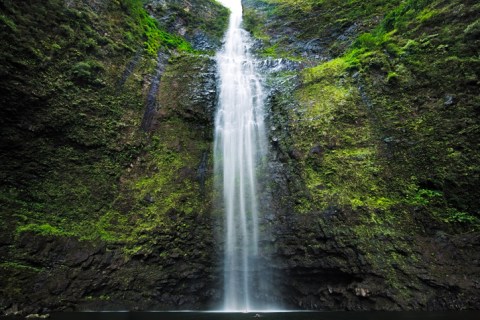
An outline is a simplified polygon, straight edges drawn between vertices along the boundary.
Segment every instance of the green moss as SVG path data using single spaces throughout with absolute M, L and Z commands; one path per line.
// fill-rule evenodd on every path
M 132 27 L 142 33 L 145 39 L 144 44 L 146 52 L 155 57 L 157 56 L 158 52 L 161 48 L 176 49 L 174 50 L 191 52 L 193 51 L 190 44 L 183 38 L 177 35 L 172 34 L 161 28 L 158 21 L 153 17 L 149 15 L 147 11 L 143 7 L 143 0 L 122 0 L 121 4 L 125 11 L 136 20 Z M 131 34 L 128 30 L 123 36 L 128 39 L 131 38 Z
M 412 39 L 403 40 L 403 35 L 398 34 L 397 28 L 404 30 L 411 28 L 416 31 L 414 23 L 423 23 L 437 15 L 446 13 L 444 8 L 434 9 L 426 8 L 427 3 L 406 1 L 389 13 L 381 24 L 371 32 L 361 34 L 343 56 L 303 72 L 307 86 L 299 90 L 301 103 L 307 107 L 304 114 L 308 126 L 299 125 L 298 132 L 307 136 L 306 141 L 316 141 L 322 147 L 322 141 L 334 141 L 323 145 L 343 148 L 355 141 L 348 138 L 349 134 L 348 128 L 349 118 L 342 118 L 342 109 L 346 107 L 354 118 L 356 112 L 346 95 L 356 90 L 349 87 L 349 81 L 342 81 L 342 77 L 347 78 L 349 70 L 359 70 L 368 77 L 372 84 L 368 91 L 375 97 L 379 94 L 377 85 L 401 86 L 402 90 L 410 90 L 416 68 L 422 65 L 417 59 L 425 59 L 429 57 L 419 55 L 421 43 Z M 365 206 L 386 209 L 394 204 L 404 203 L 405 193 L 389 194 L 384 187 L 393 182 L 382 182 L 378 185 L 369 186 L 374 190 L 370 195 L 366 194 L 368 189 L 366 185 L 362 187 L 357 181 L 369 180 L 378 181 L 383 172 L 391 170 L 381 164 L 384 151 L 380 148 L 370 149 L 374 156 L 369 163 L 362 167 L 357 164 L 349 172 L 349 162 L 339 157 L 342 153 L 337 150 L 332 151 L 322 150 L 322 159 L 314 163 L 323 170 L 306 170 L 306 184 L 314 195 L 312 199 L 322 199 L 323 206 L 332 202 L 346 205 L 350 200 L 350 206 L 356 208 Z M 433 123 L 426 125 L 425 119 L 413 117 L 409 126 L 397 119 L 401 112 L 409 112 L 409 102 L 404 101 L 400 100 L 378 99 L 373 101 L 383 109 L 370 113 L 371 120 L 385 122 L 384 128 L 398 126 L 397 135 L 404 136 L 400 131 L 420 134 L 431 132 Z M 411 190 L 424 190 L 417 186 L 412 189 L 407 177 L 402 184 L 411 205 L 420 205 L 424 196 L 430 199 L 429 194 L 422 193 L 418 194 Z M 370 124 L 372 130 L 359 141 L 369 141 L 381 131 L 375 123 L 370 123 L 368 119 L 362 126 Z M 431 195 L 435 200 L 422 204 L 433 208 L 437 206 L 441 207 L 446 204 L 437 200 L 448 196 L 441 193 Z M 451 50 L 451 45 L 443 43 L 435 46 L 435 50 L 443 54 Z M 440 34 L 431 34 L 422 47 L 430 46 L 433 40 L 439 38 Z M 330 127 L 329 122 L 337 121 L 337 127 L 342 127 L 341 133 Z M 385 75 L 385 80 L 379 83 L 377 73 Z M 348 187 L 348 179 L 356 182 L 355 187 Z M 377 137 L 389 143 L 396 139 Z M 428 146 L 432 154 L 438 152 L 433 147 Z M 401 63 L 397 59 L 408 59 L 406 63 Z M 423 161 L 424 157 L 420 157 L 413 161 Z M 346 174 L 342 176 L 338 173 L 341 169 Z M 341 163 L 338 170 L 334 163 Z M 370 175 L 358 175 L 367 173 L 370 169 Z M 419 172 L 414 168 L 409 168 L 414 172 Z M 404 179 L 399 177 L 395 183 Z M 303 152 L 309 152 L 307 147 Z
M 263 51 L 263 55 L 265 56 L 272 57 L 277 57 L 279 56 L 278 49 L 278 44 L 265 48 Z
M 33 232 L 41 235 L 50 236 L 69 236 L 73 234 L 64 231 L 60 229 L 49 224 L 40 224 L 42 225 L 34 224 L 26 224 L 28 225 L 23 225 L 18 227 L 16 230 L 17 234 L 27 232 Z
M 0 269 L 4 269 L 6 272 L 13 270 L 25 271 L 36 272 L 40 272 L 43 270 L 38 268 L 30 266 L 15 262 L 11 261 L 6 261 L 8 262 L 4 262 L 0 263 Z
M 262 28 L 266 21 L 263 15 L 262 15 L 256 10 L 252 8 L 245 8 L 243 12 L 244 28 L 252 34 L 254 38 L 259 39 L 266 42 L 270 40 L 270 38 L 263 28 Z
M 295 0 L 267 0 L 271 3 L 277 3 L 283 5 L 281 6 L 290 7 L 292 10 L 304 12 L 309 12 L 312 10 L 312 6 L 315 4 L 320 4 L 326 1 L 322 0 L 305 0 L 301 1 Z
M 0 169 L 0 176 L 5 183 L 0 189 L 2 231 L 32 232 L 52 236 L 71 236 L 90 241 L 101 240 L 113 243 L 134 243 L 146 237 L 143 233 L 164 226 L 167 233 L 175 229 L 175 221 L 165 215 L 170 210 L 182 215 L 194 215 L 205 210 L 195 172 L 204 151 L 210 149 L 209 142 L 204 140 L 203 123 L 198 130 L 181 116 L 169 122 L 152 137 L 138 130 L 144 111 L 145 79 L 151 78 L 155 67 L 154 50 L 191 51 L 184 39 L 164 32 L 143 8 L 140 1 L 110 2 L 108 10 L 95 10 L 81 3 L 66 8 L 61 1 L 52 0 L 33 4 L 14 2 L 6 3 L 5 21 L 12 21 L 22 33 L 22 41 L 17 41 L 10 29 L 2 28 L 2 69 L 6 72 L 0 81 L 1 91 L 9 93 L 2 96 L 2 117 L 9 125 L 2 125 L 2 147 L 2 163 L 9 164 Z M 186 151 L 179 154 L 176 143 L 181 131 L 186 147 L 197 150 L 192 154 Z M 189 86 L 184 77 L 196 59 L 207 59 L 195 55 L 185 69 L 184 74 L 174 76 Z M 153 177 L 145 173 L 156 168 L 168 173 L 169 182 L 159 173 Z M 192 172 L 177 185 L 178 177 L 187 167 Z M 22 73 L 16 78 L 13 66 L 23 65 Z M 144 199 L 151 192 L 156 201 L 153 205 Z M 151 43 L 151 55 L 144 50 L 145 42 Z M 148 163 L 138 163 L 136 159 L 147 159 Z M 177 93 L 176 89 L 163 91 Z M 207 179 L 205 189 L 210 187 Z
M 475 39 L 476 37 L 477 39 L 480 34 L 480 19 L 477 19 L 466 27 L 463 32 L 467 37 Z
M 407 199 L 410 204 L 415 205 L 428 205 L 430 202 L 443 196 L 441 192 L 435 190 L 423 189 L 419 188 L 421 189 L 418 189 L 414 192 L 409 192 L 408 197 Z
M 296 143 L 294 147 L 303 154 L 302 164 L 305 184 L 310 196 L 309 202 L 313 202 L 314 206 L 320 209 L 325 209 L 332 205 L 350 209 L 356 209 L 362 207 L 371 210 L 386 210 L 400 202 L 399 198 L 387 191 L 386 184 L 378 176 L 382 169 L 378 157 L 378 151 L 374 144 L 369 143 L 373 136 L 373 132 L 368 122 L 368 115 L 359 102 L 360 94 L 354 83 L 348 80 L 350 65 L 349 60 L 345 58 L 338 58 L 303 71 L 303 87 L 296 92 L 298 101 L 304 108 L 300 115 L 291 115 L 296 119 L 292 125 L 293 138 Z M 303 212 L 307 209 L 300 199 L 297 209 Z
M 350 66 L 346 59 L 340 58 L 332 60 L 312 68 L 306 69 L 303 74 L 304 82 L 315 82 L 328 79 L 329 78 L 339 78 L 344 76 L 346 69 Z M 340 86 L 335 86 L 341 89 L 343 88 Z
M 14 21 L 9 18 L 10 17 L 3 15 L 5 14 L 0 14 L 0 23 L 4 25 L 9 27 L 13 32 L 17 31 L 17 27 Z
M 172 230 L 180 231 L 182 234 L 194 227 L 182 221 L 190 220 L 189 215 L 196 216 L 205 212 L 205 204 L 200 195 L 201 191 L 199 183 L 196 179 L 195 169 L 199 162 L 202 153 L 208 145 L 204 144 L 195 137 L 196 133 L 180 121 L 172 119 L 163 123 L 161 132 L 152 139 L 148 156 L 144 160 L 142 166 L 147 173 L 133 179 L 125 186 L 128 191 L 123 197 L 134 205 L 129 210 L 132 214 L 126 219 L 122 220 L 123 212 L 112 212 L 103 219 L 106 231 L 112 233 L 122 240 L 133 243 L 138 242 L 138 238 L 146 241 L 155 241 L 147 234 L 161 230 L 168 233 Z M 130 254 L 135 254 L 144 250 L 144 246 L 133 246 L 126 251 Z M 179 152 L 178 147 L 185 143 L 189 145 L 189 152 Z M 191 145 L 193 141 L 197 141 L 197 145 Z M 124 234 L 125 229 L 131 230 Z
M 397 73 L 393 71 L 389 71 L 387 75 L 387 82 L 395 82 L 395 80 L 397 80 L 399 76 L 398 73 Z
M 185 41 L 185 38 L 192 39 L 196 38 L 200 34 L 208 40 L 209 46 L 214 47 L 220 45 L 222 39 L 228 23 L 228 10 L 217 2 L 213 0 L 198 0 L 194 2 L 189 2 L 173 1 L 160 3 L 154 2 L 150 2 L 147 9 L 151 16 L 146 15 L 138 8 L 140 20 L 148 40 L 145 43 L 149 51 L 156 52 L 158 46 L 164 46 L 178 51 L 189 52 L 193 52 L 189 43 Z M 181 32 L 179 29 L 179 22 L 183 27 Z M 207 52 L 210 48 L 206 48 Z
M 87 81 L 95 84 L 101 81 L 97 76 L 104 70 L 104 66 L 100 62 L 93 60 L 83 61 L 77 63 L 73 66 L 71 71 L 73 76 L 76 80 L 83 81 Z
M 430 4 L 430 1 L 424 0 L 408 0 L 402 2 L 395 8 L 388 13 L 385 17 L 381 24 L 381 28 L 387 32 L 396 29 L 401 29 L 406 28 L 422 11 L 426 14 L 428 10 L 423 11 L 426 6 Z
M 191 45 L 184 39 L 180 37 L 159 29 L 157 25 L 157 21 L 153 18 L 144 13 L 142 23 L 147 40 L 145 43 L 146 51 L 155 57 L 160 47 L 163 46 L 170 48 L 176 49 L 180 51 L 193 51 Z
M 433 10 L 426 8 L 419 13 L 416 18 L 417 19 L 421 22 L 425 22 L 431 19 L 440 13 L 441 12 L 437 10 Z
M 441 215 L 441 217 L 445 222 L 452 223 L 460 223 L 475 226 L 476 228 L 480 228 L 480 219 L 477 217 L 470 214 L 466 212 L 461 212 L 454 208 L 448 208 L 445 213 Z
M 272 100 L 272 122 L 289 125 L 283 136 L 275 132 L 280 138 L 276 145 L 287 173 L 289 202 L 284 205 L 302 216 L 298 218 L 310 225 L 320 224 L 322 231 L 301 239 L 310 250 L 323 241 L 313 240 L 320 233 L 325 233 L 325 237 L 363 254 L 366 262 L 383 280 L 394 300 L 427 304 L 415 298 L 411 287 L 424 285 L 414 277 L 412 268 L 422 259 L 422 239 L 441 231 L 450 234 L 478 231 L 480 196 L 477 186 L 480 179 L 478 148 L 480 134 L 477 113 L 478 93 L 473 89 L 479 81 L 472 70 L 478 70 L 478 6 L 460 1 L 330 1 L 244 0 L 245 6 L 258 10 L 247 14 L 248 20 L 260 15 L 258 25 L 253 21 L 248 24 L 254 35 L 271 35 L 263 40 L 268 54 L 273 55 L 315 39 L 331 60 L 319 62 L 307 57 L 305 65 L 314 67 L 301 69 L 298 85 L 286 88 L 280 87 Z M 308 266 L 313 255 L 300 262 Z M 288 36 L 281 31 L 288 30 Z

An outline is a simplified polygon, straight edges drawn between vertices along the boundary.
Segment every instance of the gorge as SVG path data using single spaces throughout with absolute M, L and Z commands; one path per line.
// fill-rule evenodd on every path
M 235 2 L 204 0 L 5 0 L 0 3 L 0 282 L 0 312 L 5 315 L 94 310 L 189 310 L 263 308 L 271 305 L 291 309 L 326 310 L 459 310 L 480 309 L 480 160 L 479 90 L 480 5 L 475 0 L 350 0 L 246 0 Z M 234 108 L 246 120 L 242 135 L 228 137 L 224 110 L 235 97 L 254 109 Z M 231 77 L 251 84 L 228 89 L 225 73 L 243 72 Z M 226 233 L 229 220 L 238 236 Z M 244 44 L 232 48 L 229 36 Z M 253 251 L 238 250 L 240 243 Z M 252 215 L 250 220 L 235 220 Z M 224 218 L 224 210 L 233 216 Z

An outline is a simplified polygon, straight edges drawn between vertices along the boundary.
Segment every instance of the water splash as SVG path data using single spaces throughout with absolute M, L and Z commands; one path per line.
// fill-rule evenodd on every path
M 255 62 L 250 53 L 250 41 L 248 33 L 241 28 L 242 20 L 242 11 L 241 0 L 221 0 L 220 2 L 231 10 L 230 20 L 223 48 L 217 55 L 220 90 L 218 108 L 215 120 L 215 168 L 217 183 L 223 192 L 222 206 L 225 212 L 224 282 L 224 310 L 242 311 L 265 307 L 258 297 L 266 296 L 265 289 L 267 285 L 260 269 L 259 254 L 259 218 L 257 170 L 261 159 L 266 155 L 266 142 L 263 110 L 264 94 L 260 77 L 255 69 Z

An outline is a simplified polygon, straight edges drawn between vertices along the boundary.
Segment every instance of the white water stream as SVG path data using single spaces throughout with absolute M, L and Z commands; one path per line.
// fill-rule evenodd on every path
M 219 103 L 215 121 L 215 172 L 218 186 L 223 194 L 222 207 L 225 213 L 224 282 L 224 310 L 233 311 L 242 311 L 265 307 L 255 297 L 267 295 L 259 291 L 266 289 L 264 277 L 260 274 L 259 257 L 259 230 L 258 223 L 259 215 L 257 170 L 261 159 L 265 156 L 266 148 L 263 107 L 264 97 L 261 80 L 255 69 L 254 59 L 249 55 L 250 42 L 248 33 L 241 28 L 242 20 L 242 11 L 241 0 L 220 0 L 221 3 L 231 10 L 230 20 L 223 48 L 217 55 L 219 82 Z

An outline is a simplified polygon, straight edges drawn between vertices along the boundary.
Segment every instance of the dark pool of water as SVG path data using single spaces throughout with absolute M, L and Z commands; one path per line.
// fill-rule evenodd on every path
M 235 313 L 211 312 L 108 312 L 54 313 L 50 315 L 49 319 L 54 320 L 159 320 L 248 320 L 253 320 L 257 319 L 266 320 L 480 320 L 480 311 L 465 311 L 461 312 L 267 312 Z

